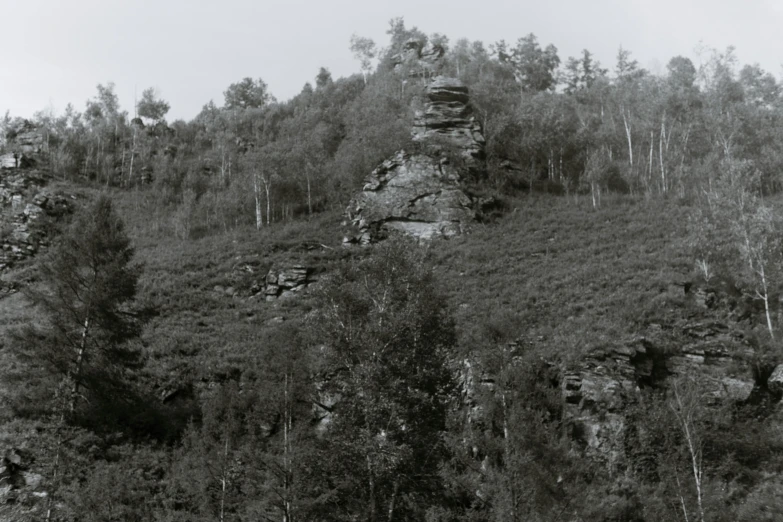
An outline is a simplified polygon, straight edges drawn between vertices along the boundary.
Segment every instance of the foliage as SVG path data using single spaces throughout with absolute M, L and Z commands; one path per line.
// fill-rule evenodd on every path
M 328 480 L 329 504 L 340 508 L 331 516 L 344 517 L 364 516 L 372 520 L 399 518 L 421 518 L 422 506 L 435 504 L 442 492 L 437 470 L 445 454 L 443 439 L 447 409 L 453 384 L 447 361 L 448 352 L 455 343 L 454 328 L 444 303 L 436 294 L 431 274 L 409 249 L 405 242 L 382 246 L 370 259 L 348 265 L 325 286 L 319 299 L 319 313 L 314 325 L 314 336 L 325 344 L 321 364 L 325 393 L 339 397 L 326 431 L 322 454 L 318 457 L 322 480 Z
M 132 264 L 133 251 L 122 221 L 114 210 L 109 197 L 101 197 L 92 205 L 78 214 L 51 255 L 40 264 L 41 287 L 30 291 L 29 296 L 48 318 L 42 327 L 29 326 L 20 332 L 18 338 L 21 355 L 32 364 L 43 365 L 47 372 L 63 383 L 46 391 L 51 395 L 58 395 L 59 407 L 73 415 L 86 407 L 118 410 L 117 405 L 130 399 L 122 384 L 126 370 L 138 368 L 140 352 L 128 342 L 139 335 L 141 323 L 132 307 L 139 275 L 139 267 Z

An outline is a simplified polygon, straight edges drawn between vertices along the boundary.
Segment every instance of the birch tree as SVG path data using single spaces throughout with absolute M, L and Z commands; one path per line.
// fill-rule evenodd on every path
M 759 175 L 751 162 L 726 158 L 718 164 L 719 175 L 705 192 L 705 203 L 694 212 L 691 221 L 691 234 L 694 244 L 700 248 L 700 263 L 707 263 L 710 258 L 717 266 L 730 274 L 747 294 L 763 302 L 767 329 L 771 337 L 775 338 L 775 326 L 772 319 L 772 293 L 783 277 L 783 219 L 778 210 L 760 197 L 758 187 Z M 705 240 L 711 237 L 721 240 L 708 245 Z M 705 276 L 709 275 L 707 269 L 703 264 Z
M 443 489 L 437 471 L 445 450 L 442 440 L 452 379 L 446 360 L 446 351 L 455 341 L 454 327 L 442 301 L 436 294 L 430 271 L 405 250 L 405 244 L 388 245 L 366 262 L 353 264 L 326 284 L 320 297 L 319 317 L 314 325 L 314 336 L 329 346 L 322 351 L 322 364 L 329 379 L 323 388 L 340 399 L 333 409 L 332 419 L 326 430 L 323 451 L 312 465 L 325 469 L 321 475 L 329 482 L 330 496 L 343 510 L 336 518 L 347 520 L 359 519 L 373 521 L 424 520 L 423 507 L 435 504 Z

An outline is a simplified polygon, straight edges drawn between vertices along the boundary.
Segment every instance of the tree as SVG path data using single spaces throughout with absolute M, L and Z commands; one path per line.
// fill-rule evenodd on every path
M 78 214 L 52 253 L 40 266 L 41 288 L 28 292 L 34 303 L 41 308 L 47 319 L 44 327 L 27 327 L 20 336 L 27 354 L 42 363 L 65 382 L 64 415 L 74 416 L 80 404 L 92 403 L 101 399 L 95 395 L 107 391 L 105 379 L 118 375 L 134 361 L 135 352 L 126 342 L 139 334 L 141 324 L 131 307 L 135 298 L 140 267 L 131 263 L 134 252 L 121 220 L 112 207 L 111 199 L 103 195 L 92 205 Z
M 324 88 L 333 82 L 331 72 L 327 68 L 321 67 L 317 76 L 316 77 L 316 88 L 320 89 Z
M 272 212 L 271 193 L 273 182 L 279 179 L 279 173 L 285 154 L 277 143 L 273 143 L 249 152 L 242 157 L 242 164 L 252 181 L 255 206 L 256 229 L 260 230 L 263 225 L 263 212 L 262 203 L 264 196 L 266 200 L 266 216 L 267 226 L 271 225 Z
M 365 86 L 367 83 L 367 79 L 368 75 L 372 70 L 373 61 L 377 54 L 376 45 L 372 39 L 352 34 L 350 41 L 350 49 L 354 55 L 355 58 L 360 61 L 360 66 L 364 80 Z
M 155 89 L 151 87 L 142 91 L 142 96 L 137 105 L 137 113 L 139 117 L 147 119 L 154 123 L 162 122 L 170 107 L 169 103 L 159 98 Z
M 42 381 L 51 384 L 48 395 L 52 396 L 57 419 L 55 455 L 51 480 L 54 491 L 50 494 L 47 521 L 51 519 L 54 504 L 53 498 L 62 474 L 60 468 L 66 424 L 75 421 L 81 409 L 92 408 L 92 418 L 83 417 L 82 421 L 92 421 L 93 426 L 107 424 L 116 431 L 116 421 L 134 411 L 133 394 L 129 394 L 125 382 L 125 372 L 137 366 L 139 353 L 126 342 L 140 334 L 141 323 L 131 309 L 137 286 L 139 267 L 131 264 L 133 250 L 121 220 L 114 210 L 108 197 L 102 196 L 93 205 L 79 213 L 52 253 L 40 266 L 41 287 L 27 293 L 47 318 L 43 326 L 28 326 L 17 334 L 19 355 L 33 367 L 43 365 L 45 371 L 52 379 Z
M 313 337 L 326 345 L 321 351 L 322 375 L 327 376 L 322 390 L 339 400 L 332 410 L 332 418 L 327 427 L 322 453 L 312 465 L 318 466 L 328 481 L 328 497 L 342 511 L 333 514 L 335 519 L 392 520 L 422 520 L 424 508 L 437 503 L 442 491 L 438 469 L 444 458 L 443 434 L 453 382 L 446 355 L 455 342 L 454 324 L 447 311 L 444 300 L 437 295 L 431 272 L 410 249 L 409 243 L 395 242 L 380 247 L 370 259 L 350 264 L 325 285 L 319 297 L 321 312 L 313 324 Z
M 259 108 L 263 107 L 274 100 L 274 99 L 268 91 L 268 85 L 260 78 L 254 81 L 251 77 L 246 77 L 239 82 L 231 84 L 224 93 L 225 104 L 224 105 L 226 109 L 238 109 Z
M 759 176 L 751 162 L 726 158 L 718 163 L 718 177 L 711 181 L 705 204 L 695 210 L 691 220 L 691 232 L 705 276 L 709 274 L 707 267 L 713 264 L 728 272 L 750 296 L 763 302 L 768 332 L 774 340 L 775 332 L 771 311 L 771 293 L 783 278 L 783 219 L 775 209 L 758 196 Z M 722 240 L 708 243 L 709 238 L 722 238 Z
M 556 47 L 550 44 L 545 49 L 541 49 L 536 36 L 532 33 L 524 37 L 519 38 L 514 48 L 510 50 L 504 41 L 500 41 L 495 47 L 498 60 L 509 65 L 523 90 L 529 92 L 538 92 L 552 90 L 556 87 L 556 71 L 560 63 Z

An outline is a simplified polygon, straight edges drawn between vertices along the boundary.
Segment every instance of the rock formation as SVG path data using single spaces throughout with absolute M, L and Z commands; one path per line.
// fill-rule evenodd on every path
M 402 51 L 392 57 L 392 62 L 396 70 L 399 72 L 404 68 L 409 76 L 414 77 L 431 77 L 436 75 L 439 71 L 442 64 L 442 58 L 445 53 L 444 47 L 438 44 L 434 44 L 415 38 L 406 41 L 403 45 Z
M 302 290 L 312 283 L 311 270 L 300 264 L 270 269 L 265 278 L 265 287 L 263 291 L 267 301 L 289 297 Z
M 476 219 L 476 202 L 464 190 L 462 182 L 467 175 L 478 177 L 484 175 L 484 139 L 479 126 L 472 115 L 467 88 L 458 79 L 437 77 L 425 89 L 425 110 L 417 113 L 411 135 L 421 150 L 416 152 L 400 151 L 384 162 L 369 175 L 361 192 L 352 199 L 346 212 L 351 223 L 359 232 L 346 238 L 345 242 L 366 244 L 382 237 L 391 230 L 397 230 L 421 239 L 459 235 L 468 224 Z
M 575 439 L 583 445 L 585 452 L 615 469 L 621 466 L 626 456 L 625 439 L 629 407 L 636 402 L 642 389 L 663 387 L 667 377 L 690 376 L 697 380 L 706 401 L 740 403 L 748 400 L 756 387 L 751 360 L 754 351 L 740 338 L 729 333 L 724 323 L 690 323 L 680 326 L 680 332 L 686 336 L 685 344 L 677 348 L 659 345 L 649 337 L 638 337 L 627 344 L 595 352 L 581 362 L 576 368 L 564 373 L 561 386 L 565 407 L 564 419 Z
M 0 155 L 0 169 L 26 168 L 35 164 L 36 157 L 42 153 L 44 146 L 44 139 L 43 134 L 39 128 L 27 120 L 23 120 L 20 126 L 9 131 L 6 139 L 5 147 L 8 151 L 7 153 Z
M 783 391 L 783 367 L 776 368 L 766 382 L 754 368 L 754 348 L 744 336 L 736 320 L 744 313 L 742 302 L 735 302 L 734 309 L 728 313 L 731 289 L 717 285 L 689 284 L 684 285 L 685 297 L 695 306 L 707 312 L 701 319 L 684 319 L 666 327 L 651 325 L 644 334 L 619 345 L 594 352 L 568 371 L 564 372 L 561 381 L 561 389 L 565 405 L 564 420 L 569 427 L 574 439 L 581 443 L 586 453 L 604 462 L 612 469 L 621 468 L 626 461 L 628 448 L 628 416 L 643 389 L 666 389 L 668 378 L 687 377 L 697 382 L 705 407 L 723 404 L 742 404 L 756 401 L 765 394 L 780 395 Z
M 67 197 L 61 194 L 54 194 L 44 188 L 47 179 L 38 171 L 22 171 L 11 174 L 7 171 L 0 171 L 0 272 L 33 255 L 42 247 L 48 246 L 49 240 L 45 231 L 38 226 L 43 216 L 58 217 L 72 211 L 72 197 Z

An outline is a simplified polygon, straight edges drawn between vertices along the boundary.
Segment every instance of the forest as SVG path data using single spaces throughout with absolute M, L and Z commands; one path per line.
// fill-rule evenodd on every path
M 2 269 L 0 310 L 0 520 L 93 521 L 613 521 L 771 521 L 783 518 L 783 365 L 779 329 L 783 316 L 783 90 L 777 78 L 756 64 L 739 64 L 733 50 L 699 49 L 699 61 L 673 56 L 659 73 L 646 70 L 621 46 L 613 64 L 600 64 L 589 50 L 567 58 L 531 33 L 515 42 L 484 43 L 424 32 L 393 18 L 383 45 L 356 34 L 346 39 L 361 72 L 341 79 L 322 67 L 292 100 L 278 101 L 261 77 L 240 79 L 190 121 L 166 121 L 170 105 L 154 88 L 144 89 L 131 112 L 120 107 L 114 84 L 102 83 L 82 110 L 40 111 L 29 120 L 6 113 L 0 124 L 0 154 L 12 152 L 14 140 L 33 129 L 41 136 L 41 150 L 18 171 L 44 176 L 67 210 L 31 224 L 32 237 L 52 237 L 38 255 Z M 472 196 L 494 202 L 493 212 L 461 237 L 420 244 L 396 236 L 367 248 L 342 248 L 346 205 L 375 168 L 398 151 L 422 149 L 410 132 L 429 82 L 438 75 L 458 79 L 468 88 L 472 113 L 483 132 L 485 171 L 462 180 Z M 264 288 L 285 288 L 286 276 L 314 283 L 286 298 L 264 299 Z M 9 222 L 0 220 L 0 244 L 13 235 Z M 13 204 L 2 184 L 0 202 Z

